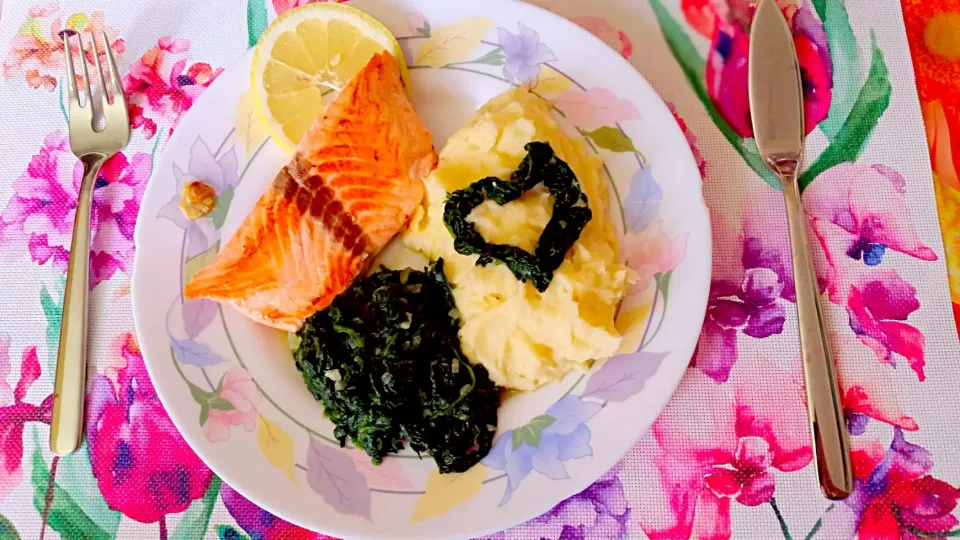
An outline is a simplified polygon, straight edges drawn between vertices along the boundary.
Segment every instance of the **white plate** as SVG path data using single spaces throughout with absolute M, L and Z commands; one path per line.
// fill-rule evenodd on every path
M 521 2 L 497 1 L 474 2 L 358 0 L 353 4 L 378 18 L 401 39 L 409 65 L 434 65 L 411 70 L 414 104 L 434 135 L 437 148 L 483 103 L 511 86 L 518 68 L 540 59 L 537 91 L 555 103 L 560 124 L 601 154 L 613 186 L 611 204 L 625 238 L 627 260 L 643 278 L 621 305 L 618 322 L 627 327 L 624 353 L 588 374 L 573 374 L 560 383 L 509 400 L 500 408 L 498 440 L 488 459 L 461 476 L 436 476 L 434 462 L 406 452 L 374 468 L 360 451 L 340 448 L 332 439 L 332 427 L 300 379 L 282 335 L 208 301 L 183 301 L 180 291 L 187 275 L 201 266 L 235 230 L 266 185 L 288 158 L 249 117 L 249 54 L 223 73 L 193 106 L 167 145 L 145 195 L 136 229 L 137 256 L 133 281 L 134 312 L 141 348 L 155 386 L 169 414 L 192 447 L 222 479 L 262 507 L 294 523 L 329 534 L 350 537 L 453 538 L 479 535 L 504 529 L 534 517 L 587 487 L 616 463 L 653 422 L 674 391 L 693 353 L 706 307 L 711 266 L 709 217 L 701 196 L 700 176 L 688 145 L 670 111 L 644 79 L 627 62 L 593 36 L 564 19 Z M 216 215 L 189 224 L 170 206 L 185 172 L 215 185 L 227 203 Z M 520 35 L 526 47 L 499 46 Z M 512 437 L 523 426 L 524 437 Z

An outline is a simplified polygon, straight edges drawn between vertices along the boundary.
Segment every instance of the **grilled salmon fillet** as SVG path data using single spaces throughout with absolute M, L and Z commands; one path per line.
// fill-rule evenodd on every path
M 422 179 L 437 166 L 437 157 L 430 134 L 410 104 L 393 57 L 385 51 L 374 56 L 306 132 L 290 162 L 284 166 L 219 254 L 187 283 L 183 292 L 187 298 L 206 298 L 232 306 L 258 322 L 287 331 L 296 331 L 311 314 L 327 307 L 364 270 L 366 265 L 407 222 L 425 194 Z

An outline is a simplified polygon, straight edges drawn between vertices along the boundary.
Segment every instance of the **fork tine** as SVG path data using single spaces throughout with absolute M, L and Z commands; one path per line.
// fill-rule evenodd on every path
M 85 106 L 92 106 L 92 93 L 90 83 L 90 79 L 87 66 L 84 47 L 82 39 L 81 33 L 77 32 L 77 37 L 79 45 L 80 58 L 83 74 L 85 91 L 86 93 L 85 102 Z
M 69 38 L 72 31 L 66 30 L 60 33 L 65 45 L 66 67 L 68 86 L 70 90 L 70 94 L 69 98 L 71 102 L 79 105 L 79 99 L 73 60 Z
M 99 49 L 97 45 L 97 40 L 95 36 L 92 36 L 91 38 L 95 60 L 96 69 L 101 102 L 104 109 L 109 104 L 108 93 L 105 84 L 103 73 L 103 69 L 101 65 Z
M 112 52 L 107 34 L 103 32 L 104 45 L 109 67 L 111 83 L 111 89 L 115 104 L 118 100 L 124 105 L 124 109 L 126 109 L 125 100 L 118 70 L 115 59 Z

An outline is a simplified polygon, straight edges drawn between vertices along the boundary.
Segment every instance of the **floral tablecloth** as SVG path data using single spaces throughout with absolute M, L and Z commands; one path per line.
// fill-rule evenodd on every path
M 744 0 L 537 0 L 538 4 L 571 19 L 596 34 L 636 66 L 670 103 L 698 158 L 713 219 L 715 248 L 710 306 L 695 360 L 676 395 L 653 428 L 621 463 L 588 489 L 527 524 L 499 533 L 496 538 L 935 538 L 960 535 L 959 346 L 945 264 L 949 263 L 954 313 L 960 314 L 960 0 L 903 0 L 903 13 L 895 0 L 778 0 L 794 33 L 803 72 L 809 135 L 804 197 L 852 441 L 857 491 L 843 502 L 826 502 L 817 490 L 804 405 L 792 282 L 781 196 L 756 155 L 747 107 L 746 70 L 751 2 Z M 260 510 L 212 474 L 181 439 L 152 389 L 132 328 L 129 294 L 135 218 L 155 160 L 178 121 L 204 89 L 252 44 L 269 20 L 303 0 L 194 2 L 5 0 L 0 9 L 0 141 L 0 453 L 0 538 L 76 538 L 281 539 L 318 537 Z M 46 450 L 61 300 L 80 169 L 67 144 L 62 103 L 64 50 L 56 35 L 63 27 L 86 33 L 106 31 L 123 70 L 134 130 L 133 140 L 100 173 L 94 195 L 91 298 L 91 372 L 88 392 L 87 441 L 77 454 L 55 459 Z M 660 232 L 648 232 L 653 252 L 672 252 L 684 246 Z M 411 17 L 415 32 L 427 21 Z

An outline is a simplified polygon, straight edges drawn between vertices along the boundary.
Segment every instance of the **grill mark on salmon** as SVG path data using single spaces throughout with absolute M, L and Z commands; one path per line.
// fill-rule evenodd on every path
M 311 175 L 304 179 L 298 179 L 285 167 L 275 179 L 275 188 L 282 192 L 284 197 L 295 201 L 295 205 L 299 214 L 311 216 L 320 221 L 339 243 L 350 252 L 358 256 L 367 250 L 369 245 L 364 233 L 354 221 L 351 215 L 345 211 L 343 204 L 337 197 L 335 192 L 325 184 L 319 175 Z

